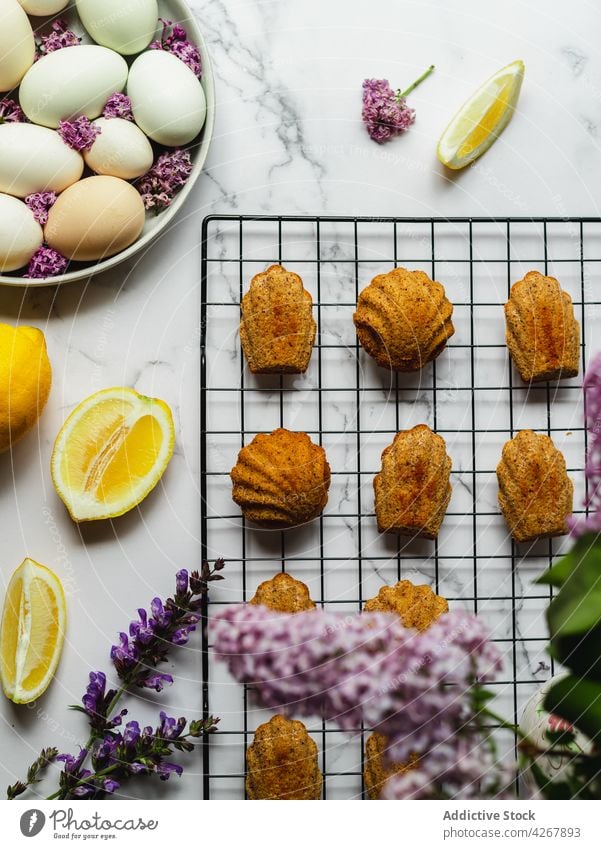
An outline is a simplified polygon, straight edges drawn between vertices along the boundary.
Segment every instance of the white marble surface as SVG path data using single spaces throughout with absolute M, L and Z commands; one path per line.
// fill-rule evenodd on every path
M 601 180 L 601 55 L 597 46 L 600 11 L 586 0 L 510 2 L 376 0 L 372 3 L 305 0 L 279 2 L 195 0 L 194 8 L 211 48 L 216 72 L 218 109 L 215 137 L 205 173 L 171 232 L 136 262 L 81 286 L 30 291 L 0 291 L 0 316 L 4 320 L 35 324 L 45 331 L 54 368 L 53 393 L 38 430 L 0 460 L 1 579 L 3 583 L 26 554 L 49 565 L 64 579 L 69 599 L 69 631 L 59 673 L 48 693 L 31 710 L 0 704 L 0 787 L 20 776 L 43 744 L 73 750 L 86 732 L 81 718 L 65 706 L 80 699 L 89 669 L 106 668 L 109 646 L 140 604 L 170 592 L 175 569 L 199 564 L 199 237 L 202 218 L 212 212 L 330 213 L 372 215 L 598 215 L 597 188 Z M 51 445 L 66 414 L 91 391 L 120 383 L 166 399 L 174 410 L 178 430 L 176 455 L 160 487 L 137 511 L 114 523 L 78 529 L 69 520 L 51 485 L 48 468 Z M 475 168 L 449 179 L 433 156 L 437 137 L 455 108 L 493 71 L 520 56 L 528 69 L 517 116 L 503 137 Z M 433 61 L 438 70 L 410 99 L 418 118 L 410 133 L 382 148 L 369 141 L 359 120 L 361 80 L 366 76 L 388 77 L 394 86 L 405 86 Z M 162 707 L 194 717 L 200 710 L 198 638 L 178 653 L 175 686 L 162 696 L 130 703 L 131 711 L 149 719 Z M 142 797 L 199 798 L 201 759 L 195 754 L 180 782 L 133 784 L 126 792 Z M 224 727 L 239 728 L 240 694 L 224 687 L 214 708 L 224 715 Z M 219 766 L 226 772 L 239 772 L 243 740 L 222 739 Z M 335 746 L 328 768 L 343 771 L 357 769 L 357 748 Z M 332 782 L 332 795 L 354 795 L 357 781 Z M 241 780 L 224 781 L 218 795 L 238 795 Z M 538 646 L 532 655 L 523 655 L 529 678 L 542 655 Z M 449 573 L 450 588 L 458 597 L 466 587 Z M 239 591 L 234 568 L 223 592 Z M 577 418 L 571 405 L 562 424 L 567 430 Z M 500 627 L 510 627 L 506 612 L 500 612 Z M 594 267 L 588 278 L 593 293 L 596 284 Z M 329 592 L 343 595 L 346 588 L 333 586 Z M 494 593 L 495 574 L 486 573 Z

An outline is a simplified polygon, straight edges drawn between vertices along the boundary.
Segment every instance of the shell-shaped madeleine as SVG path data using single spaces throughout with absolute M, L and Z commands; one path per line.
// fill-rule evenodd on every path
M 509 300 L 505 305 L 506 329 L 506 343 L 513 361 L 524 382 L 539 382 L 574 377 L 579 372 L 580 338 L 580 327 L 575 318 L 573 305 L 570 295 L 562 289 L 557 279 L 543 275 L 537 271 L 531 271 L 512 286 Z
M 310 293 L 304 289 L 303 282 L 299 276 L 280 265 L 272 265 L 265 271 L 253 277 L 249 289 L 242 299 L 242 316 L 240 326 L 240 339 L 251 373 L 305 373 L 310 360 L 316 333 L 316 324 L 312 315 L 312 299 Z
M 330 468 L 323 448 L 314 444 L 305 432 L 293 432 L 280 428 L 269 434 L 259 434 L 239 452 L 237 463 L 230 473 L 233 484 L 232 498 L 241 508 L 246 519 L 265 527 L 281 528 L 292 527 L 309 521 L 320 515 L 327 503 L 330 480 Z
M 420 424 L 410 430 L 398 432 L 391 444 L 382 452 L 382 469 L 374 478 L 375 508 L 379 531 L 432 539 L 436 539 L 450 500 L 452 488 L 450 482 L 451 460 L 447 454 L 444 439 L 435 433 L 426 425 Z
M 311 598 L 308 587 L 302 582 L 285 573 L 279 572 L 272 579 L 262 582 L 257 589 L 254 596 L 250 599 L 249 604 L 265 606 L 272 610 L 285 613 L 294 613 L 314 609 L 316 605 Z
M 499 504 L 512 535 L 517 542 L 526 542 L 539 538 L 559 536 L 567 533 L 566 519 L 572 513 L 573 485 L 567 473 L 565 460 L 562 454 L 554 445 L 550 437 L 530 430 L 522 430 L 512 439 L 505 443 L 497 470 Z
M 379 800 L 384 783 L 391 777 L 398 774 L 403 774 L 418 765 L 419 758 L 415 754 L 408 763 L 398 763 L 392 762 L 386 757 L 390 742 L 386 736 L 375 731 L 367 738 L 365 748 L 364 779 L 366 792 L 370 800 Z
M 252 800 L 317 800 L 321 798 L 322 776 L 318 766 L 318 751 L 315 743 L 302 722 L 288 719 L 279 714 L 257 728 L 253 743 L 248 747 L 246 755 L 247 768 L 246 783 L 247 797 Z
M 381 367 L 400 372 L 416 372 L 439 355 L 454 332 L 452 320 L 453 307 L 446 297 L 444 288 L 439 282 L 431 280 L 423 271 L 411 271 L 399 267 L 385 274 L 379 275 L 360 293 L 354 319 L 358 339 L 363 348 Z
M 400 617 L 404 627 L 425 630 L 444 613 L 448 612 L 449 607 L 446 599 L 438 595 L 428 585 L 414 585 L 410 580 L 403 580 L 392 586 L 384 586 L 379 590 L 378 595 L 368 600 L 364 608 L 366 612 L 377 612 L 394 613 Z

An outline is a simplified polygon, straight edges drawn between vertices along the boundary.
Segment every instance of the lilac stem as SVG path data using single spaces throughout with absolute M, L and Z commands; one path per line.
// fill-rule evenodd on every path
M 416 88 L 424 80 L 434 71 L 435 67 L 434 65 L 431 65 L 425 72 L 406 89 L 403 91 L 397 90 L 397 95 L 396 93 L 397 100 L 404 98 Z

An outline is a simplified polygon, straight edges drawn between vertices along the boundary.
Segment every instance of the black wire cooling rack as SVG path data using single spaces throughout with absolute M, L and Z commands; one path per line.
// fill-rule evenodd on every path
M 225 215 L 205 218 L 202 232 L 201 443 L 202 557 L 227 559 L 226 580 L 212 588 L 205 618 L 224 605 L 249 600 L 260 582 L 285 569 L 307 584 L 316 603 L 341 611 L 355 611 L 384 584 L 404 578 L 430 585 L 454 606 L 461 605 L 484 616 L 504 657 L 504 675 L 495 685 L 495 709 L 518 721 L 524 701 L 554 672 L 546 651 L 545 611 L 550 595 L 533 582 L 566 543 L 563 539 L 518 546 L 510 541 L 497 505 L 496 466 L 504 442 L 525 426 L 549 434 L 564 453 L 575 487 L 575 506 L 581 505 L 586 490 L 582 472 L 587 440 L 582 420 L 581 378 L 527 387 L 513 371 L 505 348 L 503 309 L 511 284 L 533 268 L 557 277 L 571 295 L 582 329 L 582 366 L 601 326 L 597 276 L 601 261 L 601 220 L 576 218 L 384 218 Z M 377 274 L 398 265 L 421 269 L 443 283 L 454 308 L 455 335 L 441 356 L 417 375 L 392 375 L 378 368 L 357 345 L 352 318 L 359 291 Z M 330 498 L 322 517 L 304 528 L 277 533 L 247 526 L 231 498 L 229 474 L 242 444 L 279 426 L 305 431 L 325 448 L 332 470 Z M 397 431 L 424 421 L 445 438 L 453 463 L 453 496 L 437 542 L 398 540 L 377 535 L 371 482 L 380 465 L 380 453 Z M 313 297 L 318 333 L 310 367 L 304 376 L 255 376 L 247 370 L 237 335 L 240 302 L 252 276 L 275 261 L 300 274 Z M 203 798 L 244 798 L 245 750 L 256 727 L 270 715 L 254 707 L 245 689 L 232 681 L 212 656 L 206 629 L 203 638 L 203 713 L 221 715 L 220 732 L 204 744 Z M 364 728 L 349 737 L 317 718 L 305 723 L 319 746 L 325 799 L 362 797 Z M 512 752 L 516 740 L 499 731 L 501 751 Z

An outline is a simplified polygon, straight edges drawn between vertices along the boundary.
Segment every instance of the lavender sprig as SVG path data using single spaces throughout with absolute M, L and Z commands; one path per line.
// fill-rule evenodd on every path
M 48 765 L 56 760 L 58 755 L 58 749 L 54 748 L 47 748 L 42 750 L 39 756 L 31 765 L 28 770 L 27 777 L 25 782 L 18 781 L 7 788 L 7 800 L 13 800 L 25 792 L 29 786 L 38 783 L 41 779 L 41 773 L 45 770 Z

